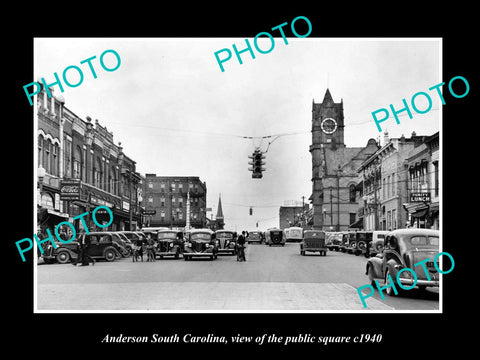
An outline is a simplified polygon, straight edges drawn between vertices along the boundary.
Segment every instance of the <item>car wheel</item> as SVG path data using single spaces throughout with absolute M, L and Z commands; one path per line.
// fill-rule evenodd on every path
M 188 261 L 189 260 L 188 256 L 184 254 L 183 256 L 185 261 Z
M 368 268 L 367 274 L 370 281 L 370 284 L 373 286 L 375 286 L 375 275 L 374 271 L 373 266 L 370 265 Z
M 69 262 L 70 260 L 70 254 L 67 252 L 69 251 L 61 251 L 57 254 L 56 259 L 56 261 L 61 264 L 65 264 Z
M 385 286 L 388 280 L 388 278 L 389 274 L 393 281 L 393 285 L 399 294 L 399 288 L 397 283 L 395 282 L 394 277 L 391 276 L 391 272 L 390 269 L 387 269 L 385 276 L 385 282 L 384 286 Z M 388 286 L 385 291 L 386 291 L 387 295 L 391 296 L 395 296 L 398 294 L 395 294 L 395 293 L 392 286 Z
M 300 253 L 303 257 L 305 255 L 305 251 L 301 250 Z
M 115 253 L 114 249 L 111 248 L 107 248 L 104 253 L 105 260 L 109 262 L 110 262 L 114 261 L 116 257 L 116 253 Z

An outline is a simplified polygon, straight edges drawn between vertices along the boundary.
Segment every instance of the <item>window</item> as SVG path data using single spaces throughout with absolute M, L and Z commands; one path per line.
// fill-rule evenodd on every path
M 160 188 L 161 192 L 165 192 L 165 183 L 161 182 L 160 184 Z
M 75 150 L 73 161 L 73 172 L 72 176 L 76 179 L 80 179 L 82 174 L 82 153 L 81 149 L 78 145 Z
M 52 175 L 58 176 L 58 146 L 55 142 L 55 144 L 52 144 L 52 152 L 51 167 L 51 171 Z
M 162 221 L 166 220 L 165 219 L 165 212 L 163 211 L 162 210 L 160 214 L 161 220 Z
M 153 188 L 153 183 L 152 182 L 148 182 L 148 188 L 151 189 Z
M 356 213 L 351 213 L 349 214 L 350 218 L 350 224 L 353 224 L 356 220 Z
M 71 176 L 71 165 L 72 147 L 72 143 L 71 139 L 70 139 L 65 136 L 64 137 L 65 150 L 64 155 L 64 176 L 68 178 L 72 177 Z
M 349 198 L 351 203 L 352 203 L 356 201 L 356 195 L 355 186 L 353 183 L 351 186 L 350 184 L 349 191 Z
M 396 213 L 396 209 L 393 209 L 392 212 L 392 230 L 397 229 L 397 224 Z
M 396 185 L 395 182 L 395 173 L 392 173 L 392 178 L 391 176 L 392 182 L 392 196 L 395 196 L 396 191 L 395 190 Z
M 41 164 L 43 168 L 43 152 L 44 142 L 43 137 L 44 136 L 40 135 L 38 137 L 38 163 L 39 167 Z
M 178 185 L 179 192 L 183 192 L 183 185 L 184 184 L 180 183 Z
M 178 201 L 178 205 L 179 207 L 183 207 L 183 198 L 179 198 Z
M 161 197 L 160 200 L 160 206 L 164 207 L 165 205 L 165 197 Z
M 172 182 L 171 185 L 171 192 L 175 192 L 176 186 L 176 184 Z
M 439 174 L 438 161 L 434 161 L 436 162 L 433 162 L 434 168 L 434 196 L 436 196 L 436 198 L 439 194 Z
M 148 197 L 148 201 L 149 203 L 153 203 L 153 198 L 152 197 Z
M 48 140 L 44 141 L 44 156 L 43 160 L 44 160 L 43 166 L 45 170 L 47 173 L 51 173 L 50 162 L 51 147 L 51 143 L 50 140 L 46 139 Z

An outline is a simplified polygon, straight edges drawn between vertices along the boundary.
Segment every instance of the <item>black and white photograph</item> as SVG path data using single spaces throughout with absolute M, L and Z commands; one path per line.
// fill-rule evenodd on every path
M 37 126 L 37 235 L 42 243 L 36 258 L 36 311 L 270 312 L 441 311 L 440 274 L 433 260 L 441 248 L 441 122 L 442 96 L 433 87 L 442 83 L 441 39 L 314 38 L 291 36 L 285 39 L 266 34 L 252 40 L 237 38 L 34 38 L 35 70 L 35 107 Z M 395 281 L 389 288 L 371 287 L 376 280 L 387 285 L 391 277 Z M 293 24 L 303 22 L 307 31 L 312 26 L 308 18 L 298 18 Z M 383 108 L 377 123 L 370 113 Z M 413 264 L 428 259 L 425 270 Z
M 243 15 L 239 6 L 200 13 L 186 5 L 182 12 L 132 9 L 132 15 L 104 16 L 101 10 L 55 17 L 44 17 L 45 9 L 24 17 L 39 25 L 12 38 L 18 51 L 7 74 L 15 105 L 6 104 L 11 152 L 5 165 L 4 189 L 10 196 L 4 206 L 9 216 L 5 226 L 8 262 L 5 292 L 17 320 L 6 326 L 11 347 L 29 340 L 40 357 L 82 346 L 82 351 L 123 357 L 129 349 L 141 356 L 163 356 L 173 349 L 176 355 L 231 354 L 304 353 L 331 358 L 345 351 L 369 357 L 392 353 L 440 355 L 447 344 L 469 343 L 468 334 L 455 320 L 465 319 L 474 293 L 474 277 L 474 223 L 464 201 L 474 167 L 474 103 L 477 91 L 472 65 L 471 21 L 457 14 L 439 18 L 417 6 L 406 13 L 362 9 L 347 21 L 345 4 L 260 12 L 251 7 Z

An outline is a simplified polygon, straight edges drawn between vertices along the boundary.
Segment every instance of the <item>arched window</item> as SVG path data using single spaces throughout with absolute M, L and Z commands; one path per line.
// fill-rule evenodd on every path
M 349 198 L 350 202 L 356 202 L 356 186 L 353 184 L 352 183 L 349 187 Z
M 74 154 L 73 163 L 73 178 L 76 179 L 82 179 L 82 173 L 83 163 L 82 154 L 82 150 L 80 146 L 76 146 Z
M 97 157 L 94 169 L 94 185 L 99 188 L 101 187 L 102 177 L 102 165 L 99 157 Z
M 38 138 L 38 163 L 39 167 L 41 164 L 43 168 L 43 157 L 44 143 L 44 139 L 42 135 L 39 135 Z
M 53 173 L 51 171 L 51 160 L 52 144 L 49 138 L 45 141 L 44 142 L 44 151 L 43 166 L 47 173 L 49 174 Z
M 111 193 L 116 195 L 117 194 L 116 183 L 116 170 L 114 166 L 112 166 L 110 170 L 109 177 L 109 187 L 108 191 Z

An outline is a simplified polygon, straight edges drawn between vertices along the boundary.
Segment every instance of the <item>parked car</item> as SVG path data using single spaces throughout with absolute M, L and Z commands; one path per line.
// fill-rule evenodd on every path
M 114 231 L 113 233 L 117 234 L 123 241 L 124 247 L 128 250 L 130 255 L 133 253 L 133 244 L 131 240 L 127 238 L 123 232 L 119 231 Z
M 155 256 L 161 259 L 165 256 L 172 256 L 177 259 L 183 251 L 184 242 L 177 239 L 177 235 L 178 231 L 174 230 L 159 230 L 154 239 L 156 242 L 155 252 Z
M 225 230 L 217 230 L 216 233 L 216 240 L 218 252 L 218 254 L 229 254 L 234 255 L 237 253 L 236 248 L 236 239 L 235 234 L 233 231 Z
M 64 264 L 76 259 L 78 256 L 79 245 L 83 239 L 83 237 L 86 237 L 85 242 L 88 244 L 87 249 L 87 254 L 94 259 L 104 259 L 107 261 L 114 261 L 117 257 L 121 257 L 121 250 L 112 238 L 112 234 L 107 232 L 91 232 L 88 234 L 84 233 L 79 235 L 75 240 L 67 244 L 59 242 L 55 242 L 57 247 L 55 249 L 50 243 L 47 247 L 42 256 L 46 263 L 51 263 L 56 261 L 59 263 Z
M 372 231 L 357 231 L 356 234 L 356 248 L 354 252 L 354 254 L 358 256 L 358 255 L 362 254 L 366 257 L 369 257 L 368 253 L 370 245 L 372 241 Z
M 303 238 L 303 228 L 299 227 L 291 227 L 284 229 L 285 238 L 286 242 L 292 241 L 293 242 L 301 242 Z
M 284 233 L 281 229 L 275 228 L 269 228 L 265 233 L 265 241 L 269 246 L 276 245 L 280 245 L 285 246 L 285 241 L 286 241 Z
M 340 245 L 342 244 L 343 232 L 326 232 L 326 243 L 328 250 L 332 250 L 339 251 L 340 249 Z
M 247 239 L 248 244 L 252 243 L 253 242 L 258 242 L 260 245 L 263 241 L 263 233 L 260 231 L 251 231 L 253 232 L 249 232 L 249 235 Z
M 328 249 L 325 242 L 326 238 L 325 232 L 318 230 L 305 230 L 303 234 L 303 238 L 300 244 L 300 254 L 305 256 L 305 252 L 318 252 L 322 255 L 325 256 Z
M 132 254 L 131 253 L 127 246 L 127 241 L 126 243 L 123 237 L 124 235 L 114 232 L 108 232 L 111 236 L 112 240 L 117 247 L 122 257 L 127 257 Z
M 217 259 L 217 247 L 216 243 L 215 234 L 212 230 L 208 229 L 193 229 L 188 233 L 188 237 L 185 241 L 184 251 L 183 256 L 184 260 L 189 260 L 195 257 L 208 257 L 212 260 Z
M 373 231 L 372 238 L 372 240 L 368 249 L 368 254 L 370 257 L 375 256 L 380 253 L 382 253 L 384 246 L 384 241 L 385 237 L 388 232 L 389 231 Z
M 373 286 L 375 279 L 382 279 L 386 282 L 390 274 L 398 293 L 402 290 L 398 285 L 397 280 L 397 273 L 404 268 L 409 268 L 415 271 L 417 279 L 416 285 L 423 289 L 427 287 L 439 287 L 439 274 L 435 267 L 433 260 L 439 251 L 439 230 L 412 228 L 408 229 L 400 229 L 390 232 L 386 235 L 383 253 L 378 254 L 374 257 L 369 258 L 366 265 L 366 274 Z M 414 279 L 409 271 L 403 271 L 398 280 L 403 285 L 410 286 L 414 284 Z M 425 263 L 430 280 L 422 267 L 413 265 L 427 259 L 432 260 Z M 391 286 L 384 289 L 388 295 L 396 295 Z
M 350 245 L 349 246 L 351 237 L 353 241 L 355 234 L 354 232 L 343 232 L 342 235 L 342 239 L 340 244 L 339 245 L 339 250 L 344 253 L 347 252 L 347 249 Z

